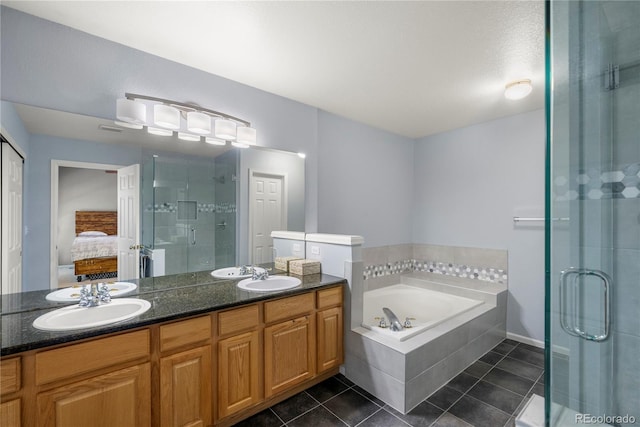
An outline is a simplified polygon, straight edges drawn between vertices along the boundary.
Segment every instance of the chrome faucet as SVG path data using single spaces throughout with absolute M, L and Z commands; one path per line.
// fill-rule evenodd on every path
M 389 308 L 385 307 L 383 307 L 383 311 L 389 320 L 390 325 L 389 327 L 391 331 L 402 331 L 404 328 L 402 324 L 397 317 Z
M 249 273 L 253 273 L 255 270 L 253 266 L 247 265 L 242 265 L 239 270 L 239 275 L 245 275 Z
M 91 283 L 89 288 L 85 285 L 81 288 L 80 294 L 79 307 L 95 307 L 103 303 L 107 303 L 111 302 L 111 298 L 107 284 L 99 283 L 97 284 Z
M 264 280 L 268 279 L 269 275 L 268 271 L 265 269 L 261 271 L 257 271 L 257 269 L 253 268 L 252 279 L 253 280 Z

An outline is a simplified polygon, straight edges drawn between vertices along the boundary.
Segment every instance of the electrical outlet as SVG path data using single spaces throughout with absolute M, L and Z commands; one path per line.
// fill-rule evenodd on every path
M 295 252 L 301 252 L 301 245 L 299 244 L 293 244 L 292 249 Z
M 315 255 L 319 255 L 320 254 L 320 250 L 319 246 L 311 246 L 311 254 Z

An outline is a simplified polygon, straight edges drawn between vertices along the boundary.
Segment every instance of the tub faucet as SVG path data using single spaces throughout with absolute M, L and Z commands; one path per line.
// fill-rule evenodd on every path
M 383 311 L 389 320 L 390 326 L 389 326 L 391 331 L 402 331 L 404 328 L 402 324 L 394 313 L 388 308 L 387 307 L 383 307 Z

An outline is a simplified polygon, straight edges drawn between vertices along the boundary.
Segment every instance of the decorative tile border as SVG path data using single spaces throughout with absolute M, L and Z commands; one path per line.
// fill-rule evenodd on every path
M 220 203 L 197 203 L 197 213 L 236 213 L 236 204 L 229 202 L 222 202 Z M 166 213 L 173 213 L 177 212 L 177 203 L 162 203 L 153 205 L 149 204 L 145 206 L 145 212 Z
M 395 274 L 410 273 L 416 271 L 427 272 L 457 277 L 473 279 L 496 283 L 506 283 L 508 279 L 508 275 L 506 270 L 487 267 L 477 267 L 465 265 L 410 259 L 412 260 L 404 260 L 386 264 L 365 266 L 363 276 L 364 280 L 384 276 Z
M 633 163 L 621 167 L 620 170 L 604 171 L 596 168 L 592 168 L 585 170 L 580 170 L 576 177 L 572 179 L 562 176 L 555 176 L 553 184 L 553 195 L 555 201 L 581 200 L 615 199 L 627 199 L 640 198 L 640 163 Z

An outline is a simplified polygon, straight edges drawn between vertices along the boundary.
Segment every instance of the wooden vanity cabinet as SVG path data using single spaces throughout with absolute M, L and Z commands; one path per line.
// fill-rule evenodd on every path
M 224 418 L 237 413 L 258 403 L 263 399 L 260 387 L 262 374 L 261 353 L 260 309 L 256 303 L 248 306 L 229 310 L 218 313 L 218 386 L 217 390 L 218 400 L 218 418 Z
M 127 425 L 144 426 L 151 426 L 151 391 L 150 334 L 148 329 L 107 337 L 36 353 L 34 358 L 35 370 L 36 399 L 35 424 L 39 427 L 75 427 L 80 425 L 103 426 Z
M 268 398 L 291 388 L 315 376 L 315 319 L 313 315 L 315 297 L 314 292 L 267 302 L 265 304 L 265 321 L 267 325 L 264 330 L 265 348 L 264 354 L 265 372 L 265 397 Z
M 208 427 L 212 421 L 212 386 L 211 379 L 212 361 L 211 341 L 212 337 L 211 317 L 207 315 L 160 326 L 160 391 L 160 427 Z
M 325 372 L 333 368 L 338 368 L 343 362 L 343 308 L 342 287 L 335 287 L 316 292 L 318 296 L 317 327 L 317 368 L 318 374 Z
M 0 391 L 1 395 L 0 402 L 0 426 L 7 427 L 17 427 L 21 426 L 21 399 L 15 395 L 21 390 L 21 357 L 14 357 L 0 361 Z
M 131 331 L 109 335 L 61 346 L 29 351 L 1 359 L 0 426 L 14 427 L 136 426 L 185 427 L 230 426 L 335 374 L 343 360 L 342 331 L 342 285 L 296 295 L 254 303 L 178 321 L 157 324 Z

